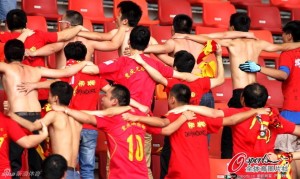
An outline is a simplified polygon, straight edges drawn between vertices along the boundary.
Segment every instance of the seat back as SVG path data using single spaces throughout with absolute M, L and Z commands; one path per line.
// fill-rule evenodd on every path
M 300 20 L 300 8 L 296 8 L 298 9 L 292 9 L 291 14 L 291 20 Z
M 22 9 L 29 15 L 37 15 L 44 16 L 46 19 L 55 20 L 60 16 L 58 13 L 58 11 L 57 0 L 22 0 Z
M 279 8 L 279 9 L 286 10 L 290 10 L 296 8 L 300 8 L 300 1 L 298 0 L 270 0 L 270 4 Z
M 192 11 L 191 6 L 188 0 L 176 0 L 176 4 L 174 1 L 175 0 L 158 0 L 158 16 L 160 25 L 172 25 L 173 21 L 173 18 L 178 14 L 185 14 L 191 17 L 192 19 Z
M 45 17 L 41 16 L 27 16 L 27 23 L 26 27 L 33 30 L 37 30 L 46 31 L 44 32 L 48 31 L 47 23 Z
M 231 14 L 235 13 L 236 11 L 235 7 L 230 3 L 228 2 L 206 2 L 208 3 L 203 3 L 203 25 L 206 26 L 212 27 L 227 28 L 229 27 L 229 23 Z M 223 8 L 219 8 L 216 10 L 217 7 L 221 7 Z
M 170 26 L 163 26 L 155 25 L 151 25 L 149 28 L 150 32 L 152 37 L 156 39 L 159 44 L 163 44 L 164 43 L 169 39 L 173 36 L 172 35 L 171 33 L 172 27 Z
M 251 21 L 251 26 L 250 28 L 254 30 L 256 29 L 263 30 L 268 30 L 275 34 L 280 34 L 282 31 L 281 23 L 282 25 L 282 23 L 279 9 L 277 7 L 267 6 L 249 6 L 248 9 L 248 16 L 250 17 Z

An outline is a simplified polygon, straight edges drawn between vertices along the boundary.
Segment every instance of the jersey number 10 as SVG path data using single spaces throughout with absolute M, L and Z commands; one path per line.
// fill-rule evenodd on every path
M 129 145 L 129 150 L 128 157 L 130 161 L 133 161 L 134 157 L 134 153 L 135 153 L 135 159 L 138 161 L 142 161 L 143 160 L 144 152 L 142 140 L 141 136 L 137 135 L 133 135 L 131 134 L 127 139 L 127 141 Z M 134 142 L 136 142 L 136 150 L 135 152 L 133 151 L 134 149 Z

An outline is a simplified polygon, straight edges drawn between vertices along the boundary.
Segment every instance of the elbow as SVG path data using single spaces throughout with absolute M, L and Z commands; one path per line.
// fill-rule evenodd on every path
M 169 136 L 173 133 L 169 130 L 167 129 L 166 129 L 162 129 L 162 135 Z

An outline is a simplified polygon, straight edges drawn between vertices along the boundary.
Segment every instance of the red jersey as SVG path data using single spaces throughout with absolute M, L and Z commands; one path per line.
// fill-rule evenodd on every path
M 57 42 L 58 37 L 56 32 L 46 32 L 38 30 L 35 30 L 35 33 L 29 37 L 27 37 L 24 43 L 25 48 L 28 49 L 33 50 L 33 51 L 40 48 L 49 43 L 53 43 Z M 40 57 L 25 57 L 22 62 L 22 63 L 33 67 L 40 66 L 45 67 L 45 57 L 38 56 Z M 14 39 L 19 37 L 21 33 L 17 32 L 12 32 L 14 33 L 8 32 L 0 32 L 0 42 L 6 43 L 9 40 Z M 38 96 L 40 100 L 47 100 L 48 98 L 49 90 L 47 89 L 39 89 L 38 92 Z M 47 79 L 43 78 L 42 77 L 41 81 L 45 81 Z
M 283 110 L 296 111 L 300 112 L 300 104 L 299 106 L 300 100 L 300 94 L 299 90 L 300 88 L 300 84 L 298 81 L 300 74 L 300 48 L 298 48 L 293 50 L 282 52 L 280 56 L 279 62 L 279 66 L 285 66 L 289 68 L 290 72 L 290 73 L 287 79 L 282 82 L 282 90 L 284 98 L 283 106 Z
M 98 75 L 91 75 L 85 74 L 81 72 L 78 72 L 78 73 L 71 77 L 67 79 L 66 83 L 67 82 L 72 86 L 74 90 L 72 98 L 69 105 L 70 108 L 80 110 L 96 110 L 99 99 L 99 94 L 101 89 L 109 83 L 106 80 L 101 78 L 100 79 Z M 91 129 L 95 130 L 97 129 L 93 126 L 88 124 L 83 124 L 83 128 L 86 129 Z M 73 65 L 78 63 L 78 61 L 72 60 L 68 60 L 66 65 L 69 66 Z
M 4 176 L 7 174 L 11 174 L 10 170 L 9 151 L 9 141 L 11 140 L 15 142 L 26 135 L 23 131 L 21 127 L 15 122 L 11 119 L 5 116 L 1 113 L 0 114 L 0 178 L 12 178 L 9 176 Z
M 152 100 L 155 88 L 156 83 L 149 75 L 142 66 L 137 63 L 132 59 L 126 56 L 121 57 L 114 60 L 110 60 L 99 64 L 99 70 L 101 75 L 103 75 L 103 78 L 112 80 L 116 83 L 125 86 L 129 89 L 131 98 L 132 98 L 138 102 L 151 108 Z M 173 69 L 165 65 L 161 62 L 150 58 L 142 54 L 141 56 L 144 60 L 148 64 L 160 72 L 164 77 L 169 78 L 173 76 Z
M 196 115 L 197 119 L 187 121 L 175 132 L 170 136 L 171 150 L 171 155 L 168 172 L 166 179 L 175 179 L 173 178 L 181 179 L 185 178 L 188 179 L 197 178 L 206 179 L 210 179 L 209 156 L 208 149 L 207 134 L 211 133 L 215 133 L 222 127 L 222 123 L 223 119 L 219 118 L 213 119 L 198 115 Z M 176 120 L 181 114 L 171 114 L 166 117 L 172 122 Z
M 278 134 L 292 134 L 295 128 L 295 124 L 287 120 L 280 116 L 277 109 L 272 109 L 272 113 L 269 115 L 261 115 L 260 119 L 254 116 L 236 125 L 231 126 L 232 130 L 233 146 L 233 156 L 241 152 L 245 152 L 248 156 L 257 157 L 261 157 L 265 154 L 269 152 L 274 152 L 274 147 L 275 141 Z M 225 116 L 230 116 L 237 113 L 242 112 L 249 110 L 249 108 L 246 107 L 242 108 L 233 108 L 225 109 L 224 112 Z
M 190 88 L 191 92 L 191 97 L 190 104 L 197 105 L 199 106 L 202 95 L 210 90 L 210 78 L 198 78 L 197 80 L 190 82 L 185 81 L 174 78 L 169 78 L 167 79 L 168 83 L 166 87 L 165 86 L 165 90 L 168 94 L 169 93 L 172 87 L 176 84 L 184 84 L 188 86 Z
M 110 153 L 111 157 L 108 178 L 111 179 L 118 179 L 122 178 L 135 179 L 147 179 L 148 175 L 144 151 L 144 136 L 146 132 L 157 133 L 161 133 L 162 128 L 156 128 L 150 127 L 138 122 L 125 122 L 121 115 L 117 115 L 112 117 L 96 117 L 97 121 L 97 127 L 105 132 L 108 142 L 108 149 Z M 137 111 L 133 114 L 142 115 L 144 114 Z

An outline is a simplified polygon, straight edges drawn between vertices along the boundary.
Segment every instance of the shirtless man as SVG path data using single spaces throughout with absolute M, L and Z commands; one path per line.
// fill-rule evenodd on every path
M 87 54 L 85 59 L 91 61 L 94 50 L 106 51 L 110 51 L 118 49 L 121 45 L 123 41 L 123 39 L 125 35 L 125 31 L 126 27 L 122 25 L 121 24 L 119 30 L 116 29 L 116 31 L 113 38 L 108 41 L 98 42 L 100 41 L 86 40 L 88 39 L 82 37 L 76 36 L 70 40 L 65 42 L 60 42 L 49 44 L 35 51 L 26 50 L 26 54 L 33 57 L 38 56 L 47 56 L 56 53 L 56 69 L 60 69 L 64 68 L 66 64 L 66 60 L 63 49 L 69 42 L 81 41 L 87 48 Z M 59 21 L 61 30 L 69 29 L 70 28 L 77 25 L 83 25 L 83 17 L 79 12 L 72 10 L 67 10 L 61 21 Z
M 17 85 L 26 82 L 38 82 L 42 77 L 46 77 L 57 78 L 65 76 L 72 76 L 84 67 L 88 62 L 84 62 L 77 65 L 64 70 L 55 70 L 41 67 L 32 67 L 21 63 L 25 51 L 24 44 L 20 40 L 14 39 L 15 40 L 10 40 L 6 43 L 4 48 L 5 54 L 6 59 L 8 63 L 0 62 L 0 73 L 2 73 L 2 80 L 3 86 L 7 96 L 9 105 L 10 111 L 28 119 L 28 120 L 33 122 L 40 117 L 41 106 L 38 100 L 38 94 L 36 90 L 26 95 L 26 92 L 19 92 L 17 89 Z M 11 142 L 10 149 L 10 153 L 11 167 L 13 172 L 19 171 L 21 167 L 21 157 L 23 149 L 15 143 Z M 29 166 L 31 170 L 36 171 L 41 171 L 41 159 L 35 149 L 29 149 L 28 153 L 29 155 Z
M 82 125 L 66 114 L 62 112 L 50 111 L 40 120 L 47 126 L 49 126 L 49 132 L 51 144 L 52 153 L 62 155 L 67 160 L 68 166 L 67 174 L 66 178 L 75 179 L 80 179 L 79 173 L 75 169 L 77 162 L 77 158 L 79 147 L 80 133 Z M 58 81 L 51 84 L 50 89 L 48 101 L 50 105 L 54 104 L 64 106 L 68 106 L 73 94 L 73 89 L 67 82 Z M 14 113 L 10 113 L 9 116 L 21 125 L 31 131 L 39 130 L 42 126 L 38 119 L 33 123 L 19 116 Z
M 248 39 L 242 38 L 238 38 L 236 39 L 230 39 L 216 40 L 221 45 L 227 47 L 229 51 L 230 65 L 232 79 L 233 89 L 233 93 L 232 97 L 228 103 L 229 107 L 241 108 L 240 97 L 244 87 L 252 83 L 256 82 L 256 74 L 247 73 L 240 70 L 238 66 L 248 60 L 251 60 L 258 64 L 258 58 L 261 52 L 262 51 L 266 51 L 271 52 L 291 50 L 300 47 L 300 43 L 295 43 L 273 44 L 263 40 Z M 239 31 L 248 32 L 250 27 L 250 18 L 244 13 L 236 13 L 231 15 L 230 22 L 230 31 Z M 227 136 L 229 139 L 222 139 L 222 158 L 232 158 L 232 143 L 231 132 L 229 128 L 223 128 L 223 137 Z M 189 35 L 188 38 L 196 41 L 202 43 L 204 40 L 202 36 L 193 35 Z

